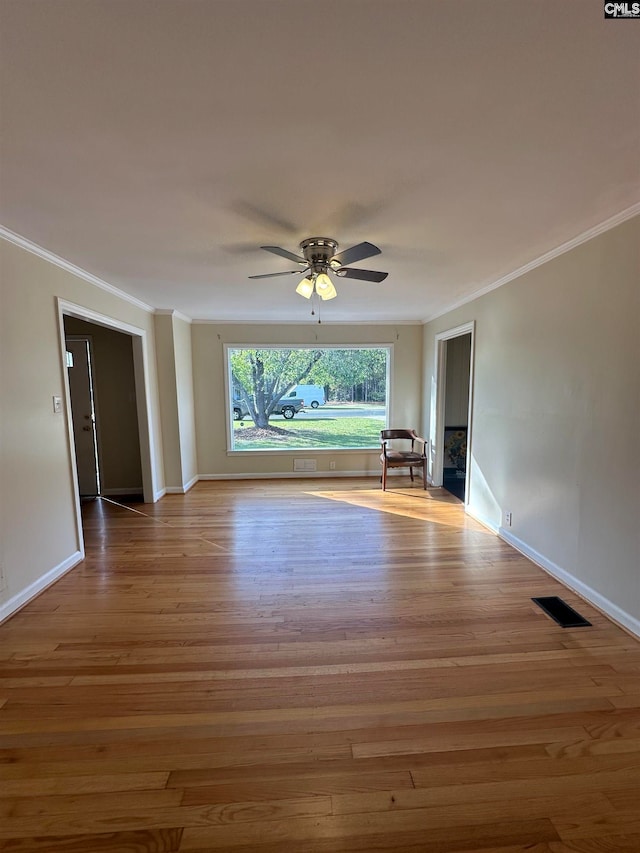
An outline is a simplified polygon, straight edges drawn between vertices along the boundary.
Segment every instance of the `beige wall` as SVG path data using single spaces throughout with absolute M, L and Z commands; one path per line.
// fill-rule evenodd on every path
M 640 470 L 637 437 L 640 431 L 640 218 L 635 218 L 555 259 L 512 282 L 424 326 L 424 385 L 430 389 L 434 372 L 434 335 L 468 321 L 476 320 L 474 398 L 470 495 L 470 510 L 496 528 L 501 526 L 504 511 L 513 512 L 513 526 L 504 534 L 626 624 L 640 634 Z
M 157 361 L 160 393 L 160 403 L 164 444 L 164 464 L 167 488 L 171 491 L 184 491 L 198 475 L 197 465 L 194 410 L 192 353 L 191 346 L 191 324 L 171 313 L 162 313 L 155 316 Z
M 191 324 L 178 317 L 174 317 L 174 340 L 175 364 L 177 383 L 177 403 L 180 434 L 180 453 L 183 487 L 189 485 L 198 474 L 196 444 L 194 395 L 193 390 L 193 368 L 192 353 Z
M 422 331 L 420 326 L 373 326 L 319 325 L 311 323 L 307 325 L 271 325 L 267 326 L 194 324 L 192 329 L 194 391 L 199 474 L 204 475 L 234 475 L 292 473 L 294 452 L 240 455 L 227 453 L 227 416 L 225 410 L 225 369 L 223 353 L 225 344 L 279 344 L 307 345 L 392 344 L 392 391 L 390 425 L 396 427 L 414 427 L 420 430 L 421 394 L 421 361 Z M 375 474 L 379 472 L 379 451 L 315 453 L 297 451 L 294 455 L 317 459 L 317 471 L 328 471 L 330 460 L 335 460 L 337 472 L 357 471 Z
M 160 411 L 163 437 L 163 456 L 166 487 L 178 489 L 182 486 L 182 476 L 180 450 L 180 433 L 177 408 L 177 392 L 173 330 L 173 317 L 169 314 L 157 314 L 155 318 L 155 332 Z
M 133 356 L 131 337 L 121 332 L 68 316 L 65 320 L 65 330 L 68 335 L 86 335 L 92 339 L 93 376 L 95 385 L 96 419 L 99 448 L 101 494 L 120 494 L 135 491 L 142 492 L 142 477 Z
M 64 369 L 56 297 L 146 331 L 146 356 L 152 404 L 151 425 L 157 448 L 160 443 L 152 316 L 142 309 L 4 240 L 0 240 L 1 299 L 0 304 L 0 399 L 1 403 L 0 510 L 0 556 L 6 581 L 0 595 L 0 618 L 40 584 L 77 560 L 80 545 L 76 524 L 70 448 L 65 414 L 53 414 L 52 395 L 64 397 Z M 162 461 L 155 451 L 153 458 L 156 489 L 163 486 Z

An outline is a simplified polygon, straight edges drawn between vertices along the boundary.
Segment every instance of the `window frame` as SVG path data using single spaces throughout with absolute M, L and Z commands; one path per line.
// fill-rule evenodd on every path
M 242 349 L 285 350 L 322 350 L 336 349 L 345 350 L 374 349 L 387 350 L 386 367 L 386 400 L 384 428 L 389 428 L 393 391 L 392 384 L 394 347 L 393 343 L 361 343 L 357 344 L 343 343 L 316 343 L 310 344 L 293 344 L 223 343 L 223 360 L 226 434 L 226 456 L 254 456 L 258 455 L 275 456 L 289 456 L 310 453 L 314 454 L 379 453 L 379 444 L 374 447 L 328 448 L 282 448 L 238 449 L 233 448 L 234 433 L 232 408 L 231 404 L 233 397 L 232 391 L 231 368 L 229 356 L 230 351 Z

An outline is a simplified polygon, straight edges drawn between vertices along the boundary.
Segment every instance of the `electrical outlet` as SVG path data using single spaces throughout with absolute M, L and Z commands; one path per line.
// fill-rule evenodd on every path
M 59 396 L 53 396 L 52 399 L 53 408 L 53 412 L 57 414 L 62 413 L 62 398 Z
M 330 470 L 335 470 L 336 466 L 336 465 L 335 461 L 331 460 L 329 466 Z
M 506 511 L 504 515 L 504 519 L 505 527 L 511 527 L 512 525 L 512 512 L 510 511 Z

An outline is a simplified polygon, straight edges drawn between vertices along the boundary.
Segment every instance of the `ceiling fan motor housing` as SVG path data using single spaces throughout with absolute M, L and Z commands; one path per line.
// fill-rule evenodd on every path
M 331 238 L 323 238 L 313 237 L 303 240 L 300 244 L 300 248 L 304 257 L 308 263 L 312 273 L 319 274 L 326 271 L 329 265 L 329 261 L 336 253 L 338 246 L 338 242 Z

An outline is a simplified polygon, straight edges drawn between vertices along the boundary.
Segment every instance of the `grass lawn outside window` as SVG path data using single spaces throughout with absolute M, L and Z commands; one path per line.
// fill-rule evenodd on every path
M 322 408 L 322 417 L 305 418 L 305 412 L 298 414 L 294 419 L 286 420 L 280 416 L 272 418 L 269 430 L 258 436 L 250 419 L 234 423 L 234 449 L 239 451 L 244 450 L 261 450 L 306 449 L 311 450 L 334 449 L 378 449 L 380 444 L 380 431 L 385 428 L 386 419 L 384 414 L 377 414 L 380 410 L 380 406 L 363 404 L 354 407 L 349 404 L 328 404 Z M 354 408 L 359 412 L 353 416 L 348 416 L 349 408 Z M 372 415 L 359 413 L 368 409 L 372 410 Z

